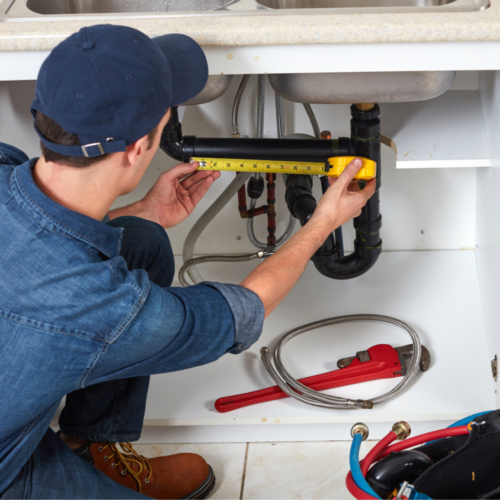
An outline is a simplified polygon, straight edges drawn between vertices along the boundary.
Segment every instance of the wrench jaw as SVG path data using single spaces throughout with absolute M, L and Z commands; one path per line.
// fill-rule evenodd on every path
M 413 355 L 413 345 L 409 344 L 401 347 L 395 348 L 396 353 L 397 352 L 401 367 L 401 376 L 405 376 L 411 363 Z M 363 362 L 371 360 L 367 351 L 359 351 L 355 356 L 343 358 L 337 361 L 337 366 L 339 369 L 348 367 L 356 358 Z M 421 371 L 424 372 L 429 369 L 431 362 L 431 357 L 430 353 L 426 347 L 422 345 L 422 354 L 419 366 Z
M 408 345 L 396 348 L 395 349 L 398 355 L 402 369 L 402 376 L 405 376 L 411 363 L 413 356 L 413 344 Z M 419 366 L 421 371 L 424 372 L 428 370 L 430 366 L 431 362 L 431 357 L 430 353 L 426 347 L 422 345 L 422 354 Z
M 351 356 L 353 357 L 348 357 L 339 359 L 337 362 L 337 367 L 340 369 L 348 367 L 356 358 L 356 356 Z
M 372 360 L 370 358 L 369 352 L 367 350 L 365 351 L 361 351 L 357 352 L 355 356 L 351 357 L 343 358 L 339 360 L 338 359 L 337 366 L 339 368 L 345 368 L 350 365 L 353 361 L 357 359 L 362 363 Z

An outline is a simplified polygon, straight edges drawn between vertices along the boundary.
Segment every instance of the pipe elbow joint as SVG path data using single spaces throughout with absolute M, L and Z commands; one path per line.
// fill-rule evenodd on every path
M 342 257 L 335 257 L 334 253 L 329 257 L 324 255 L 322 260 L 315 260 L 316 254 L 312 259 L 317 270 L 324 276 L 329 278 L 342 280 L 355 278 L 360 276 L 372 268 L 377 260 L 382 251 L 382 239 L 375 247 L 360 247 L 357 241 L 354 242 L 355 250 L 352 254 Z
M 160 143 L 160 147 L 163 152 L 172 158 L 179 161 L 183 162 L 183 151 L 182 144 L 176 141 L 174 142 L 163 142 L 163 136 Z

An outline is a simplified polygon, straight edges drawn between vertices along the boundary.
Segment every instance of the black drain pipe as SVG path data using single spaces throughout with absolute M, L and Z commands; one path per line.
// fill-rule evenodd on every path
M 285 139 L 200 138 L 193 136 L 182 136 L 182 129 L 178 119 L 177 108 L 171 108 L 171 117 L 164 130 L 160 144 L 161 149 L 168 155 L 181 162 L 188 162 L 193 157 L 264 160 L 326 162 L 328 158 L 338 156 L 346 156 L 353 152 L 348 138 L 340 138 L 336 140 L 327 140 L 309 139 L 297 141 L 292 141 Z
M 376 191 L 363 208 L 360 216 L 354 219 L 354 225 L 356 232 L 356 237 L 354 243 L 354 252 L 347 256 L 337 258 L 323 255 L 321 259 L 314 262 L 316 269 L 326 277 L 337 279 L 346 279 L 358 277 L 371 269 L 377 260 L 382 250 L 382 241 L 380 237 L 380 229 L 382 225 L 380 210 L 379 190 L 381 185 L 381 155 L 379 105 L 374 105 L 372 109 L 362 111 L 352 104 L 351 109 L 351 142 L 357 156 L 369 158 L 377 163 L 376 184 Z
M 292 161 L 326 162 L 328 158 L 336 156 L 350 156 L 354 155 L 369 158 L 377 163 L 377 190 L 364 207 L 360 216 L 354 219 L 356 238 L 354 242 L 355 252 L 343 257 L 332 233 L 311 259 L 320 273 L 330 278 L 339 279 L 348 279 L 358 277 L 370 269 L 375 263 L 382 250 L 382 242 L 380 238 L 381 219 L 379 207 L 379 190 L 381 183 L 380 129 L 379 108 L 376 104 L 367 110 L 360 110 L 355 105 L 351 106 L 351 139 L 343 138 L 336 140 L 315 139 L 291 141 L 287 139 L 250 139 L 198 138 L 194 136 L 183 136 L 181 125 L 178 120 L 177 108 L 171 108 L 171 117 L 163 132 L 160 144 L 161 149 L 168 155 L 181 162 L 187 162 L 193 157 Z M 301 175 L 289 175 L 287 179 L 286 200 L 290 212 L 304 225 L 312 215 L 316 207 L 316 201 L 312 193 L 312 177 Z
M 378 117 L 380 113 L 379 105 L 373 105 L 370 109 L 363 111 L 352 105 L 351 110 L 351 143 L 357 156 L 369 158 L 377 163 L 376 190 L 374 194 L 363 208 L 360 216 L 354 219 L 354 226 L 356 230 L 356 238 L 354 242 L 354 252 L 346 256 L 341 256 L 340 246 L 336 243 L 334 235 L 330 235 L 324 243 L 311 259 L 319 272 L 327 277 L 337 279 L 348 279 L 357 277 L 368 271 L 375 263 L 382 250 L 382 242 L 380 238 L 381 218 L 379 204 L 379 191 L 381 180 L 380 121 Z M 286 200 L 290 211 L 304 225 L 312 215 L 317 203 L 312 195 L 312 181 L 306 182 L 307 176 L 289 176 L 287 180 Z

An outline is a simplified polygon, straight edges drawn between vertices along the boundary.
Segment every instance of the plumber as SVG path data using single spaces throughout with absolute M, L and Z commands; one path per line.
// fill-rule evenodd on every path
M 213 471 L 201 456 L 186 453 L 148 459 L 136 453 L 130 443 L 140 438 L 150 375 L 190 368 L 215 361 L 226 353 L 238 354 L 249 348 L 261 335 L 263 321 L 294 286 L 314 252 L 333 230 L 358 215 L 375 188 L 374 180 L 362 191 L 350 182 L 362 163 L 355 159 L 322 198 L 311 220 L 271 257 L 257 267 L 240 285 L 207 282 L 185 289 L 172 287 L 174 260 L 166 230 L 184 221 L 220 174 L 196 171 L 197 163 L 181 164 L 162 174 L 143 199 L 127 207 L 109 211 L 117 197 L 131 192 L 138 184 L 158 148 L 162 131 L 169 118 L 169 108 L 191 99 L 204 88 L 209 73 L 201 47 L 184 35 L 167 35 L 152 39 L 129 27 L 102 25 L 82 29 L 55 48 L 41 67 L 31 109 L 41 142 L 42 156 L 31 160 L 13 145 L 0 145 L 0 498 L 126 499 L 151 497 L 156 499 L 205 498 L 216 483 Z M 63 396 L 67 396 L 57 434 L 49 427 Z

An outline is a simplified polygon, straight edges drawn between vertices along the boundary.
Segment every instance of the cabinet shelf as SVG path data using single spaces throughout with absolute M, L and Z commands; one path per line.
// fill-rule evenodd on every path
M 491 161 L 483 113 L 479 93 L 475 91 L 449 91 L 439 97 L 428 101 L 410 103 L 382 104 L 381 109 L 383 120 L 382 133 L 395 142 L 397 149 L 396 168 L 441 168 L 474 167 L 491 167 Z
M 487 348 L 476 263 L 475 251 L 435 251 L 430 252 L 384 252 L 372 270 L 356 280 L 338 281 L 323 278 L 310 264 L 294 289 L 266 321 L 262 337 L 252 348 L 238 356 L 226 355 L 215 363 L 189 370 L 152 377 L 145 422 L 146 426 L 200 426 L 192 432 L 194 439 L 203 440 L 203 427 L 215 441 L 213 426 L 220 426 L 219 432 L 228 436 L 229 427 L 237 426 L 241 440 L 256 440 L 255 426 L 293 427 L 293 440 L 306 440 L 311 427 L 317 424 L 352 424 L 361 420 L 367 423 L 391 423 L 399 419 L 428 423 L 432 428 L 477 412 L 495 408 L 493 381 Z M 272 348 L 283 334 L 300 325 L 328 317 L 356 313 L 374 313 L 392 316 L 407 322 L 414 327 L 431 353 L 432 365 L 428 372 L 420 374 L 404 394 L 371 410 L 328 410 L 305 405 L 290 399 L 260 404 L 221 415 L 214 410 L 213 403 L 219 397 L 257 390 L 273 384 L 260 359 L 259 348 L 265 345 Z M 285 349 L 285 364 L 296 378 L 336 369 L 336 360 L 379 343 L 388 343 L 395 346 L 409 344 L 409 338 L 403 331 L 390 325 L 363 322 L 329 327 L 297 337 Z M 200 269 L 206 279 L 237 283 L 251 271 L 254 263 L 237 264 L 209 264 Z M 344 397 L 369 398 L 390 390 L 400 379 L 391 379 L 327 391 Z M 346 439 L 345 430 L 342 426 L 329 426 L 329 439 Z M 181 438 L 189 440 L 189 432 L 184 431 Z

